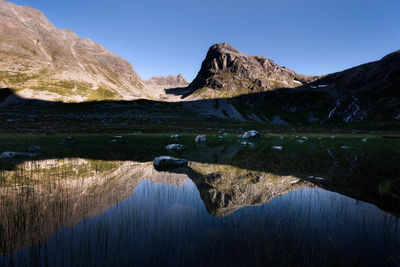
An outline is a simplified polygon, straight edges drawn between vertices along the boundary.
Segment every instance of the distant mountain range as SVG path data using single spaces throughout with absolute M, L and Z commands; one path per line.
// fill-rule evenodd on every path
M 195 79 L 189 84 L 181 74 L 164 77 L 158 76 L 145 81 L 139 77 L 130 63 L 92 40 L 80 38 L 70 30 L 61 30 L 54 27 L 40 11 L 29 7 L 19 6 L 0 0 L 0 88 L 12 88 L 19 97 L 56 101 L 73 102 L 104 100 L 123 100 L 146 99 L 162 101 L 183 101 L 209 99 L 223 99 L 222 103 L 225 109 L 217 112 L 231 118 L 232 113 L 225 110 L 235 109 L 241 115 L 234 118 L 265 121 L 272 120 L 276 114 L 288 113 L 303 112 L 303 120 L 323 123 L 335 117 L 344 122 L 361 121 L 370 116 L 374 116 L 376 120 L 387 119 L 400 119 L 400 50 L 386 56 L 380 60 L 328 75 L 314 76 L 299 74 L 264 57 L 245 55 L 227 43 L 211 45 Z M 278 118 L 275 122 L 284 123 Z

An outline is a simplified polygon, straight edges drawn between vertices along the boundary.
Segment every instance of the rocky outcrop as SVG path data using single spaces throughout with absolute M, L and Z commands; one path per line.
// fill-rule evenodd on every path
M 290 88 L 314 81 L 318 77 L 298 74 L 290 69 L 278 65 L 271 60 L 261 56 L 252 56 L 244 54 L 227 43 L 219 43 L 210 47 L 204 61 L 198 74 L 186 91 L 185 96 L 192 94 L 200 89 L 206 88 L 228 92 L 230 96 L 252 92 L 273 90 L 279 88 Z
M 81 38 L 70 30 L 58 29 L 50 23 L 41 11 L 25 6 L 18 6 L 6 1 L 0 1 L 0 87 L 7 87 L 19 89 L 18 94 L 25 97 L 49 100 L 59 100 L 76 102 L 88 100 L 107 99 L 131 99 L 146 96 L 142 90 L 144 84 L 129 62 L 89 39 Z

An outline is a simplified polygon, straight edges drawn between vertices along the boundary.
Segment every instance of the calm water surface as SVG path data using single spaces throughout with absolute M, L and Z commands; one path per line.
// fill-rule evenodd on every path
M 333 181 L 328 173 L 321 179 L 281 174 L 259 170 L 238 168 L 231 165 L 190 161 L 189 168 L 162 172 L 155 171 L 151 162 L 87 160 L 79 159 L 40 160 L 25 162 L 16 169 L 2 172 L 4 182 L 1 191 L 1 248 L 0 265 L 11 266 L 34 266 L 38 265 L 65 266 L 263 266 L 395 266 L 400 263 L 400 235 L 398 210 L 390 199 L 365 193 L 368 189 L 353 190 L 348 183 L 345 190 Z M 337 172 L 337 177 L 347 177 Z

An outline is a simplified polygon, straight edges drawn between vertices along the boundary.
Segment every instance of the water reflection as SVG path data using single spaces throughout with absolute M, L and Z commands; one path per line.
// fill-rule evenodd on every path
M 227 165 L 190 162 L 189 167 L 168 172 L 155 172 L 151 162 L 117 161 L 106 161 L 82 159 L 28 161 L 19 165 L 16 170 L 2 172 L 2 184 L 0 191 L 1 226 L 0 230 L 1 250 L 4 255 L 0 259 L 0 265 L 107 265 L 217 265 L 261 265 L 266 263 L 284 265 L 331 265 L 394 264 L 400 255 L 399 246 L 398 218 L 372 205 L 319 187 L 329 188 L 329 183 L 318 185 L 302 177 L 279 175 L 266 172 L 242 169 Z

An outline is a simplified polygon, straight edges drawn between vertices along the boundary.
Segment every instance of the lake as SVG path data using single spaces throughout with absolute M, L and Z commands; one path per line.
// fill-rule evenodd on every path
M 136 135 L 119 136 L 107 135 L 78 135 L 75 144 L 62 143 L 63 136 L 1 136 L 1 151 L 25 151 L 28 146 L 35 145 L 41 148 L 33 158 L 2 159 L 0 166 L 0 265 L 9 266 L 203 266 L 242 266 L 246 265 L 299 266 L 397 266 L 400 262 L 400 231 L 399 227 L 400 205 L 400 140 L 371 136 L 270 135 L 254 140 L 243 140 L 234 135 L 207 135 L 206 143 L 196 144 L 193 135 L 183 135 L 174 140 L 168 135 Z M 156 171 L 153 166 L 153 158 L 161 155 L 168 155 L 189 160 L 189 166 L 165 171 Z M 165 145 L 174 143 L 184 144 L 185 149 L 176 152 L 166 150 Z

